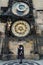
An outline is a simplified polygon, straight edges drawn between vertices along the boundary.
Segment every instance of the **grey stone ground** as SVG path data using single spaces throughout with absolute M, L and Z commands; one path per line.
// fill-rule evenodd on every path
M 8 61 L 0 61 L 0 65 L 3 65 L 4 63 L 13 62 L 17 62 L 15 61 L 20 62 L 18 60 L 14 61 L 16 60 L 12 60 Z M 38 60 L 34 61 L 36 60 L 31 60 L 31 61 L 36 62 L 40 64 L 38 65 L 43 65 L 43 60 Z M 29 59 L 24 61 L 30 61 Z M 7 64 L 6 63 L 6 65 L 7 65 Z M 14 65 L 15 65 L 15 64 L 14 63 Z M 35 65 L 36 65 L 36 64 L 35 63 Z

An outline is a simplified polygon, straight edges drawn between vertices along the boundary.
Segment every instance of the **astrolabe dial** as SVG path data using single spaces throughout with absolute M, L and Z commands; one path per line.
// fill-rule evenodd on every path
M 28 14 L 29 12 L 29 7 L 26 3 L 20 2 L 15 2 L 17 3 L 13 4 L 12 9 L 12 13 L 18 16 L 23 16 Z
M 12 28 L 12 32 L 15 36 L 19 37 L 23 37 L 27 35 L 30 31 L 30 26 L 26 21 L 18 20 L 20 21 L 15 21 L 17 22 L 13 23 Z

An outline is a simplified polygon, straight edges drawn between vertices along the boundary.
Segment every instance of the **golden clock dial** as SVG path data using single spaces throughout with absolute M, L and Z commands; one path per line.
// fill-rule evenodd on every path
M 30 31 L 30 26 L 26 21 L 18 20 L 20 21 L 16 21 L 12 26 L 12 31 L 15 36 L 22 37 L 26 36 Z

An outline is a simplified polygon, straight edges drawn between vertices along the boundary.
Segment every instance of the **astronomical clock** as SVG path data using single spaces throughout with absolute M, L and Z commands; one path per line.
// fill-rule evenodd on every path
M 43 34 L 43 30 L 42 19 L 43 21 L 42 16 L 43 18 L 42 13 L 43 15 L 42 11 L 38 11 L 37 9 L 37 11 L 34 9 L 33 2 L 32 0 L 2 0 L 1 3 L 0 7 L 1 5 L 0 12 L 0 49 L 1 47 L 0 53 L 1 59 L 5 60 L 10 59 L 21 59 L 21 63 L 22 61 L 22 59 L 40 59 L 40 56 L 43 55 L 43 51 L 42 53 L 43 50 L 43 47 L 41 43 L 42 42 Z

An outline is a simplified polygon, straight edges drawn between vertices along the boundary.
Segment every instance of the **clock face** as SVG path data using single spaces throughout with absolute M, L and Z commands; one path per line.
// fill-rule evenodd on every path
M 20 21 L 16 21 L 12 26 L 12 31 L 15 36 L 19 37 L 23 37 L 27 35 L 30 31 L 30 26 L 26 21 L 18 20 Z
M 29 7 L 26 3 L 20 2 L 15 2 L 17 3 L 13 4 L 12 9 L 12 13 L 18 16 L 20 16 L 27 15 L 29 12 Z

